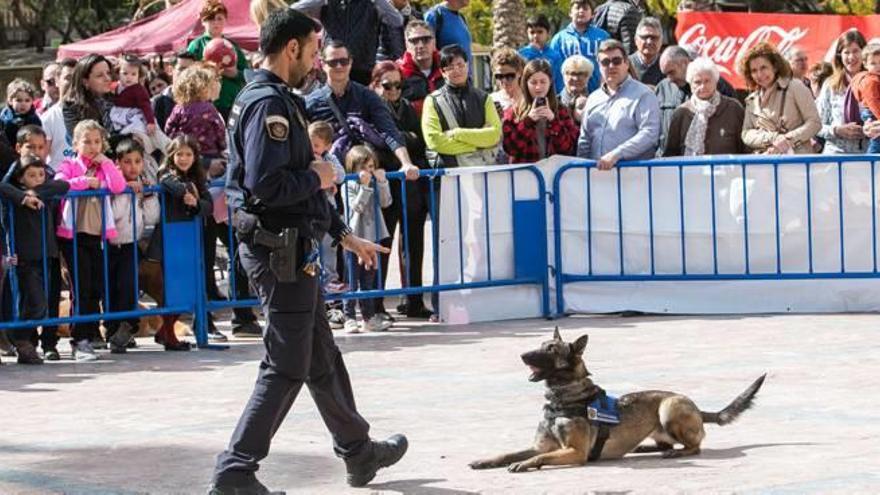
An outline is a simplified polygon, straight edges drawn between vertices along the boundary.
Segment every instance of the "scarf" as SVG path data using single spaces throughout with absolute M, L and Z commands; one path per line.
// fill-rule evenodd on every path
M 685 139 L 685 156 L 703 155 L 705 152 L 705 144 L 708 121 L 716 111 L 722 98 L 720 94 L 717 90 L 709 100 L 705 100 L 698 98 L 696 94 L 691 95 L 690 100 L 695 110 L 693 119 L 688 129 Z

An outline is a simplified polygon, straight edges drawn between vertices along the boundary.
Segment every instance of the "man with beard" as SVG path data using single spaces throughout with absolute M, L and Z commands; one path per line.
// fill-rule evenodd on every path
M 218 456 L 210 494 L 269 494 L 269 490 L 256 479 L 258 464 L 268 453 L 272 438 L 290 409 L 303 384 L 307 385 L 316 405 L 332 435 L 335 453 L 345 461 L 348 484 L 362 487 L 372 480 L 378 469 L 394 464 L 406 453 L 407 439 L 400 434 L 380 443 L 369 439 L 369 425 L 356 409 L 348 373 L 326 319 L 319 277 L 320 267 L 309 261 L 317 258 L 318 241 L 326 232 L 370 269 L 377 261 L 377 253 L 389 251 L 353 235 L 328 203 L 322 189 L 333 186 L 335 174 L 331 163 L 313 159 L 302 100 L 289 90 L 301 83 L 313 65 L 318 52 L 317 23 L 297 10 L 283 9 L 271 13 L 261 27 L 261 50 L 267 59 L 235 101 L 229 120 L 229 167 L 226 187 L 228 202 L 236 210 L 233 217 L 239 240 L 239 256 L 251 283 L 259 293 L 267 321 L 263 337 L 266 350 L 254 390 L 226 450 Z

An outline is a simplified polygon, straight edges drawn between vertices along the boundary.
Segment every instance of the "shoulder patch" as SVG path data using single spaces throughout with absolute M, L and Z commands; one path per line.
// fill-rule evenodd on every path
M 271 115 L 266 117 L 265 123 L 269 137 L 275 140 L 282 141 L 286 140 L 289 134 L 289 122 L 287 118 L 279 115 Z

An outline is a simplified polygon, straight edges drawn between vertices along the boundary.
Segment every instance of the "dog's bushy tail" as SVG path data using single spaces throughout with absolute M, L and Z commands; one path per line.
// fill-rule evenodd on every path
M 702 419 L 704 423 L 713 423 L 723 426 L 731 423 L 737 419 L 741 414 L 753 405 L 753 400 L 763 383 L 766 377 L 766 373 L 754 382 L 743 392 L 738 396 L 727 406 L 719 412 L 701 412 Z

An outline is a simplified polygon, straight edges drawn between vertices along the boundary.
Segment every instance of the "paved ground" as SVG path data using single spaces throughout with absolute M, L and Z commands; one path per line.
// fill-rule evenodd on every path
M 620 394 L 640 388 L 669 388 L 688 393 L 703 409 L 719 410 L 765 370 L 770 374 L 754 408 L 737 423 L 726 427 L 709 426 L 702 456 L 671 461 L 644 454 L 619 461 L 521 474 L 502 471 L 472 471 L 465 465 L 472 459 L 528 445 L 538 420 L 542 401 L 542 386 L 530 382 L 517 356 L 550 335 L 551 323 L 537 320 L 455 327 L 429 326 L 398 329 L 388 333 L 337 337 L 353 376 L 359 406 L 378 437 L 401 430 L 409 435 L 412 449 L 399 465 L 380 473 L 369 489 L 351 490 L 344 485 L 343 464 L 332 455 L 329 439 L 308 394 L 303 394 L 281 430 L 259 475 L 269 486 L 293 493 L 412 493 L 432 495 L 507 493 L 880 493 L 880 445 L 878 315 L 843 316 L 568 318 L 558 322 L 567 340 L 589 332 L 588 366 L 598 384 Z M 0 367 L 0 411 L 4 428 L 0 440 L 0 494 L 202 493 L 209 481 L 213 458 L 224 446 L 252 386 L 261 349 L 256 340 L 238 340 L 225 352 L 164 353 L 145 342 L 141 349 L 118 360 L 107 355 L 97 364 L 77 365 L 67 361 L 33 369 L 9 364 Z

